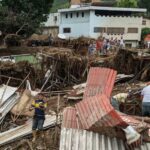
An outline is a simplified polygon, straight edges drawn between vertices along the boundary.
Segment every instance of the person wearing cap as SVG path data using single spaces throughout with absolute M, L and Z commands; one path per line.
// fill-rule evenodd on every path
M 42 132 L 42 137 L 43 135 L 43 126 L 45 119 L 45 111 L 47 107 L 47 102 L 43 99 L 43 95 L 39 94 L 38 93 L 37 99 L 35 99 L 32 103 L 30 110 L 33 110 L 34 108 L 34 113 L 32 127 L 33 140 L 31 141 L 35 142 L 36 138 L 37 132 L 38 131 Z
M 142 114 L 143 116 L 147 116 L 150 117 L 150 82 L 148 82 L 146 87 L 144 87 L 141 93 L 142 99 Z

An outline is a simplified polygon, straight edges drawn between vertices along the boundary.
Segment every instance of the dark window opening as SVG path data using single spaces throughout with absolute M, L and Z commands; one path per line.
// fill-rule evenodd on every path
M 79 17 L 79 13 L 77 11 L 76 16 L 77 17 Z
M 97 33 L 102 33 L 106 32 L 106 28 L 102 27 L 94 27 L 94 32 Z
M 71 19 L 73 16 L 72 12 L 70 15 Z
M 126 29 L 122 28 L 118 28 L 120 27 L 116 28 L 118 27 L 114 28 L 107 28 L 107 33 L 112 34 L 124 34 L 124 30 Z
M 71 28 L 63 28 L 63 33 L 71 33 Z
M 57 16 L 54 16 L 54 20 L 56 23 L 57 19 Z
M 142 25 L 146 25 L 146 20 L 143 20 L 142 23 Z
M 138 28 L 128 28 L 128 33 L 138 33 Z
M 66 14 L 65 17 L 68 18 L 68 14 Z
M 84 17 L 84 12 L 82 12 L 82 17 Z
M 95 10 L 95 15 L 97 16 L 101 15 L 102 16 L 129 16 L 138 14 L 139 13 L 135 13 L 130 11 L 113 11 L 109 10 L 111 11 L 107 10 Z

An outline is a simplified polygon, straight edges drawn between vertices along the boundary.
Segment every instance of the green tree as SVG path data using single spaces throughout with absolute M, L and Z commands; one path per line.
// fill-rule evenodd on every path
M 46 21 L 49 13 L 50 11 L 51 6 L 53 2 L 53 0 L 1 0 L 0 3 L 0 30 L 2 31 L 3 35 L 11 34 L 22 35 L 22 34 L 29 35 L 36 31 L 42 22 Z
M 146 35 L 150 34 L 150 28 L 143 28 L 142 30 L 141 37 L 143 41 L 144 39 L 146 36 Z
M 146 8 L 147 10 L 146 16 L 150 18 L 150 0 L 139 0 L 138 2 L 138 6 L 141 8 Z
M 118 0 L 117 3 L 118 8 L 119 7 L 124 7 L 135 8 L 139 5 L 137 5 L 137 0 Z

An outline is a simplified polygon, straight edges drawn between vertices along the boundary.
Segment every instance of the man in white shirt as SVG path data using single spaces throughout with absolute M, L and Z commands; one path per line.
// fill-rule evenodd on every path
M 150 116 L 150 82 L 146 84 L 148 85 L 144 88 L 143 89 L 141 93 L 142 97 L 143 101 L 142 99 L 142 115 L 145 116 Z

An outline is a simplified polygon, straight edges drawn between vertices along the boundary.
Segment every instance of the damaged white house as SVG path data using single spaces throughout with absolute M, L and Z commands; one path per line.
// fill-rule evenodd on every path
M 59 34 L 63 34 L 68 38 L 77 38 L 83 36 L 97 39 L 100 35 L 108 39 L 113 38 L 120 40 L 122 36 L 125 41 L 126 45 L 130 47 L 136 47 L 141 39 L 141 32 L 143 20 L 142 14 L 146 12 L 146 9 L 130 8 L 105 7 L 93 6 L 89 6 L 85 7 L 71 8 L 65 9 L 61 9 L 58 11 L 60 14 L 59 30 Z

